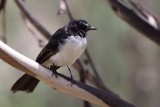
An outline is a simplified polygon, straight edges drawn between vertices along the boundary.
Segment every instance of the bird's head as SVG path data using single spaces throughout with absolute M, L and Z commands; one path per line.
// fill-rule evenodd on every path
M 83 31 L 84 32 L 88 32 L 90 30 L 97 30 L 97 28 L 90 26 L 87 21 L 86 21 L 82 19 L 78 20 L 75 20 L 71 21 L 68 25 L 70 29 L 75 30 Z

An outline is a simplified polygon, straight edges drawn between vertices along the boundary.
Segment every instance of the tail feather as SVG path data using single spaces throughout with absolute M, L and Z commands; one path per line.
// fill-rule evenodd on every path
M 12 87 L 11 90 L 14 94 L 15 93 L 18 91 L 25 91 L 27 93 L 32 93 L 38 84 L 39 82 L 39 80 L 27 74 L 24 74 L 21 78 L 20 77 Z

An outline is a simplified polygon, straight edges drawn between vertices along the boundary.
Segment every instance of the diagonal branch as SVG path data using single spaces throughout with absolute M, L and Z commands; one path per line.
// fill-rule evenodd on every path
M 0 58 L 4 61 L 8 63 L 10 65 L 32 76 L 40 80 L 46 84 L 50 87 L 60 92 L 77 97 L 103 107 L 134 107 L 134 106 L 123 100 L 111 94 L 110 93 L 110 92 L 100 90 L 84 84 L 80 82 L 76 81 L 73 82 L 75 83 L 71 86 L 69 85 L 70 83 L 70 78 L 67 77 L 61 74 L 58 74 L 58 76 L 56 79 L 55 76 L 49 77 L 52 75 L 52 71 L 42 66 L 36 62 L 28 58 L 17 52 L 5 44 L 1 41 L 0 42 Z
M 130 0 L 107 0 L 111 6 L 113 10 L 116 14 L 130 25 L 136 29 L 137 31 L 141 32 L 145 36 L 153 41 L 158 44 L 160 44 L 160 23 L 158 19 L 144 8 L 141 4 L 135 2 Z
M 69 4 L 68 6 L 67 0 L 63 0 L 64 4 L 65 2 L 66 8 L 66 9 L 69 19 L 72 20 L 74 19 L 72 14 L 71 13 L 70 9 L 69 8 Z
M 47 39 L 49 39 L 51 35 L 47 30 L 47 29 L 44 28 L 30 13 L 29 15 L 29 12 L 22 0 L 15 0 L 15 2 L 20 9 L 22 13 L 23 14 L 24 14 L 28 21 L 33 25 L 35 25 L 33 27 L 38 31 L 42 34 L 40 35 L 42 35 Z

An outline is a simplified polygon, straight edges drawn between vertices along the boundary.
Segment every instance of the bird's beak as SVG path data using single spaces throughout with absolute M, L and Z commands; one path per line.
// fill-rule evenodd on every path
M 95 27 L 90 26 L 88 30 L 97 30 L 97 28 Z

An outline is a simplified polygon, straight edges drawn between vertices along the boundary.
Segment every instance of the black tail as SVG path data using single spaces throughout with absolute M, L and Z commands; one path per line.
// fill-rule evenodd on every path
M 12 87 L 11 90 L 14 94 L 15 93 L 18 91 L 26 91 L 24 92 L 29 93 L 33 92 L 37 85 L 38 85 L 39 81 L 39 80 L 27 74 L 24 74 L 21 78 L 20 77 Z

